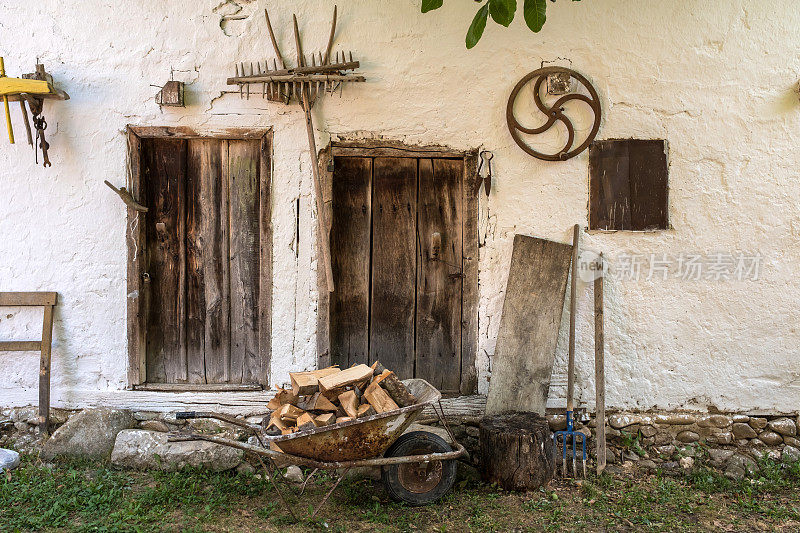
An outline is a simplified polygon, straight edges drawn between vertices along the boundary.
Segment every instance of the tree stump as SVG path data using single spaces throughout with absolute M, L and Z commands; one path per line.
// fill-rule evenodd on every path
M 553 444 L 547 419 L 535 413 L 515 412 L 485 417 L 480 421 L 480 468 L 482 479 L 486 482 L 494 482 L 506 490 L 521 491 L 538 489 L 554 477 L 555 462 L 553 454 Z

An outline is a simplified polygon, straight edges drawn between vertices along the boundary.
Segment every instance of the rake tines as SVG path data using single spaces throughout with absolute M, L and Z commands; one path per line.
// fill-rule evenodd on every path
M 558 474 L 559 466 L 559 462 L 561 463 L 561 477 L 569 477 L 568 458 L 571 454 L 571 473 L 573 477 L 586 477 L 586 435 L 580 432 L 574 431 L 573 423 L 572 412 L 568 411 L 566 416 L 567 420 L 567 430 L 557 431 L 553 434 L 556 474 Z M 581 449 L 579 454 L 578 450 L 579 445 Z M 559 461 L 559 455 L 562 455 Z

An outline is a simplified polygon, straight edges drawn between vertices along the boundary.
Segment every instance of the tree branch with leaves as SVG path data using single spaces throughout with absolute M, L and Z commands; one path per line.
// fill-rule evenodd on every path
M 505 27 L 511 24 L 517 11 L 517 0 L 487 0 L 478 10 L 467 32 L 465 42 L 468 49 L 473 48 L 481 38 L 486 26 L 489 16 L 497 23 Z M 540 32 L 546 20 L 546 8 L 547 0 L 523 0 L 523 16 L 528 27 L 534 32 Z M 442 7 L 444 0 L 422 0 L 421 12 L 425 13 Z M 475 0 L 482 3 L 484 0 Z

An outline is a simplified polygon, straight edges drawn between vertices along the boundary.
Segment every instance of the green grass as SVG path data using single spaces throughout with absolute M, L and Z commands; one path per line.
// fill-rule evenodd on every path
M 134 532 L 163 531 L 488 531 L 558 531 L 635 530 L 647 531 L 800 530 L 800 464 L 784 465 L 765 460 L 760 462 L 760 475 L 735 482 L 713 470 L 698 469 L 683 477 L 661 475 L 604 475 L 579 482 L 571 480 L 553 482 L 547 488 L 525 494 L 507 493 L 493 486 L 467 481 L 459 483 L 453 491 L 435 505 L 417 508 L 389 501 L 379 483 L 366 480 L 343 481 L 316 519 L 294 524 L 278 499 L 269 481 L 258 476 L 190 470 L 174 473 L 121 471 L 90 463 L 61 462 L 48 469 L 27 456 L 9 480 L 0 477 L 0 531 Z M 321 475 L 300 499 L 284 489 L 298 514 L 305 516 L 322 497 L 331 476 Z

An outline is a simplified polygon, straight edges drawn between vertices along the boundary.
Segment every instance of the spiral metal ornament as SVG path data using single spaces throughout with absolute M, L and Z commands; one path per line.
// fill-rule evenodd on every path
M 528 74 L 519 81 L 512 91 L 507 106 L 507 121 L 511 135 L 515 141 L 525 152 L 539 159 L 550 161 L 562 161 L 574 157 L 586 149 L 595 137 L 599 129 L 601 117 L 601 110 L 599 97 L 595 89 L 584 76 L 568 68 L 552 66 L 538 69 Z M 533 100 L 539 111 L 547 117 L 547 122 L 541 126 L 534 128 L 528 128 L 521 125 L 514 115 L 514 104 L 522 88 L 534 78 Z M 567 129 L 567 141 L 562 150 L 553 154 L 548 154 L 537 151 L 523 141 L 521 133 L 534 135 L 543 133 L 552 128 L 557 121 L 561 121 Z M 563 113 L 563 104 L 573 100 L 585 102 L 592 110 L 594 114 L 594 120 L 591 130 L 586 138 L 580 145 L 573 147 L 575 140 L 575 131 L 571 120 Z M 543 103 L 541 94 L 542 84 L 546 82 L 549 76 L 556 74 L 566 74 L 584 86 L 589 96 L 575 92 L 570 93 L 560 97 L 549 107 Z

